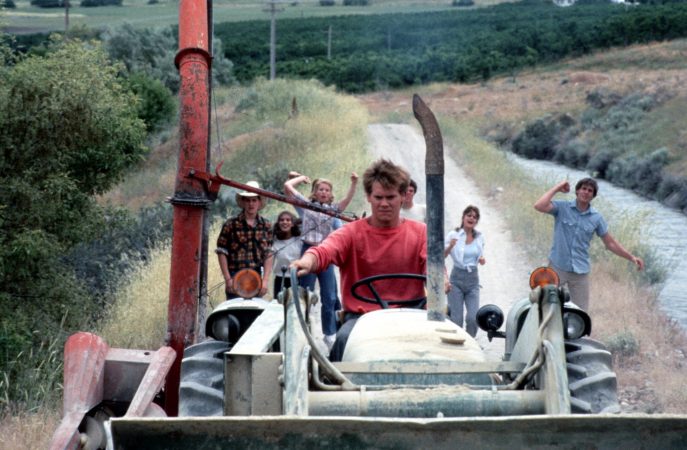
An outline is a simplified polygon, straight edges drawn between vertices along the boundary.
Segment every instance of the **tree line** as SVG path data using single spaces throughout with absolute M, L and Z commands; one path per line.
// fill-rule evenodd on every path
M 467 82 L 487 79 L 494 75 L 514 73 L 526 67 L 581 55 L 594 50 L 639 43 L 687 36 L 687 4 L 673 3 L 629 6 L 598 2 L 582 4 L 561 8 L 540 0 L 497 5 L 490 8 L 423 13 L 278 20 L 277 25 L 277 77 L 314 78 L 348 92 L 362 92 L 385 88 L 397 88 L 431 82 Z M 225 43 L 224 56 L 233 62 L 237 79 L 246 82 L 269 73 L 269 22 L 265 21 L 216 24 L 215 35 Z M 329 26 L 332 26 L 331 59 L 327 59 Z

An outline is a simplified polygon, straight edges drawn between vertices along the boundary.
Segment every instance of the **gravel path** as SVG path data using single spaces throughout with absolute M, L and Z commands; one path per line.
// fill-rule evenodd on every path
M 480 304 L 494 304 L 500 307 L 506 314 L 514 302 L 526 296 L 529 290 L 528 284 L 529 270 L 521 251 L 513 242 L 505 220 L 490 200 L 479 191 L 473 181 L 467 177 L 458 165 L 445 155 L 445 176 L 444 181 L 445 211 L 444 234 L 459 225 L 462 212 L 467 205 L 472 204 L 480 208 L 481 218 L 477 228 L 485 235 L 485 254 L 486 264 L 480 267 L 480 280 L 482 287 Z M 368 126 L 368 140 L 370 147 L 370 152 L 375 158 L 384 157 L 404 166 L 418 184 L 419 191 L 415 199 L 420 203 L 425 203 L 425 177 L 424 173 L 425 155 L 425 144 L 423 136 L 414 128 L 408 125 L 388 124 L 377 124 Z M 499 360 L 503 352 L 503 340 L 496 340 L 489 344 L 484 332 L 480 330 L 476 338 L 491 359 Z M 451 259 L 447 258 L 447 270 L 451 270 Z

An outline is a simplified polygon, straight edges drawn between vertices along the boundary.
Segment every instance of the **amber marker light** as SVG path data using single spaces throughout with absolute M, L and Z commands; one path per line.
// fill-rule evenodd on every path
M 547 285 L 552 285 L 559 286 L 559 277 L 557 273 L 552 268 L 548 267 L 538 267 L 531 273 L 529 281 L 530 288 L 533 289 L 538 286 L 543 287 Z
M 262 281 L 260 275 L 255 270 L 249 269 L 242 269 L 234 275 L 234 291 L 243 298 L 249 299 L 257 296 L 261 288 Z

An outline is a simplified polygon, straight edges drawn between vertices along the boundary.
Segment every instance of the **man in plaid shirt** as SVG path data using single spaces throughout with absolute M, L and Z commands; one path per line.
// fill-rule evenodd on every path
M 233 277 L 238 271 L 248 268 L 255 270 L 262 275 L 262 285 L 259 296 L 265 295 L 272 269 L 272 256 L 270 252 L 273 238 L 271 222 L 259 215 L 259 211 L 264 205 L 264 199 L 257 194 L 248 192 L 241 192 L 236 194 L 236 203 L 242 208 L 242 212 L 236 216 L 228 219 L 223 225 L 217 242 L 216 251 L 221 269 L 225 282 L 225 291 L 228 299 L 236 296 L 233 289 Z M 259 188 L 259 183 L 250 180 L 247 185 Z

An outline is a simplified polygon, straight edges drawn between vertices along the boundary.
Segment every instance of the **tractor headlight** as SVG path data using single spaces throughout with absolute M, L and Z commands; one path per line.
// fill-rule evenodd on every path
M 563 322 L 565 339 L 575 340 L 591 333 L 591 321 L 586 312 L 578 308 L 573 308 L 566 306 L 563 311 Z
M 212 337 L 218 340 L 232 343 L 236 342 L 241 332 L 241 328 L 239 320 L 233 314 L 228 314 L 217 317 L 211 324 L 211 337 Z
M 495 305 L 484 305 L 477 311 L 476 320 L 479 328 L 485 331 L 497 331 L 503 323 L 504 319 L 504 315 L 501 309 Z

